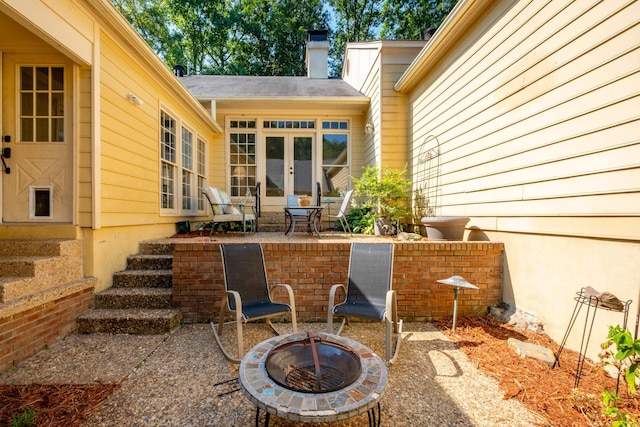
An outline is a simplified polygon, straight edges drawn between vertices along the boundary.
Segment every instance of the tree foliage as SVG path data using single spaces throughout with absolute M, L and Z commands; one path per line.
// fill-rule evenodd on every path
M 423 30 L 440 24 L 455 4 L 457 0 L 110 0 L 168 66 L 183 64 L 192 74 L 291 75 L 306 75 L 305 38 L 307 29 L 330 29 L 332 42 L 331 52 L 332 74 L 339 75 L 346 43 L 381 39 L 421 39 Z M 333 16 L 334 28 L 329 28 L 329 13 Z

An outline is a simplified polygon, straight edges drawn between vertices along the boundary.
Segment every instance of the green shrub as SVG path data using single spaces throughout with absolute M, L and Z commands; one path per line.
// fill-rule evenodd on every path
M 364 234 L 373 234 L 373 228 L 374 214 L 371 208 L 367 207 L 359 207 L 357 208 L 352 208 L 345 216 L 346 219 L 353 233 Z M 344 231 L 341 224 L 337 223 L 335 228 L 339 231 Z
M 364 196 L 368 199 L 362 205 L 362 207 L 372 209 L 373 212 L 377 212 L 377 216 L 386 218 L 399 224 L 403 219 L 411 216 L 410 200 L 411 198 L 411 182 L 403 177 L 406 176 L 406 166 L 401 170 L 397 170 L 384 168 L 381 172 L 376 164 L 365 168 L 361 177 L 357 178 L 351 177 L 354 182 L 355 195 Z
M 638 369 L 640 362 L 640 339 L 634 340 L 630 332 L 618 325 L 616 326 L 611 326 L 606 340 L 602 347 L 605 350 L 601 357 L 606 363 L 610 363 L 617 367 L 619 371 L 624 377 L 630 394 L 635 394 L 636 390 L 636 380 L 640 378 L 640 369 Z M 616 406 L 620 396 L 606 388 L 601 394 L 602 401 L 604 406 L 603 413 L 611 418 L 613 427 L 621 427 L 638 426 L 638 421 Z M 613 363 L 605 361 L 613 359 Z M 611 348 L 615 345 L 615 349 Z

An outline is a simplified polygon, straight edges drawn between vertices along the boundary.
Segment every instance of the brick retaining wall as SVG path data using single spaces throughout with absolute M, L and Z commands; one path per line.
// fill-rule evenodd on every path
M 461 315 L 480 315 L 486 313 L 487 307 L 501 301 L 502 265 L 503 243 L 493 242 L 397 242 L 395 249 L 393 287 L 396 291 L 400 316 L 407 321 L 423 321 L 452 315 L 453 303 L 453 291 L 450 286 L 437 283 L 437 280 L 460 274 L 480 290 L 465 290 L 459 294 L 458 310 Z M 329 291 L 333 284 L 346 282 L 350 243 L 326 243 L 320 242 L 298 243 L 262 243 L 269 283 L 286 283 L 292 286 L 296 302 L 298 318 L 302 321 L 326 321 Z M 173 303 L 183 311 L 183 320 L 187 322 L 203 321 L 217 318 L 224 287 L 220 250 L 218 242 L 175 243 L 173 253 Z M 282 291 L 276 299 L 284 302 Z
M 28 358 L 76 330 L 76 317 L 93 307 L 93 281 L 90 285 L 82 290 L 52 301 L 49 301 L 5 317 L 0 318 L 0 373 Z

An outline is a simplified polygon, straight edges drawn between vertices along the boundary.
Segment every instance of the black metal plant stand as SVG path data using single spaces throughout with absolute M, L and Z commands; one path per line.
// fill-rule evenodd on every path
M 582 335 L 574 384 L 574 388 L 578 388 L 579 383 L 584 365 L 585 357 L 584 353 L 588 347 L 589 342 L 592 331 L 596 313 L 598 309 L 623 313 L 623 328 L 626 328 L 627 324 L 629 307 L 632 301 L 632 299 L 622 303 L 621 309 L 614 309 L 604 305 L 601 300 L 597 296 L 585 294 L 585 288 L 583 288 L 576 293 L 575 299 L 576 303 L 566 331 L 553 364 L 552 369 L 559 364 L 559 359 L 571 331 L 583 306 L 586 306 L 586 315 Z M 616 393 L 618 392 L 619 378 L 616 387 Z M 590 311 L 591 313 L 591 319 L 589 323 Z

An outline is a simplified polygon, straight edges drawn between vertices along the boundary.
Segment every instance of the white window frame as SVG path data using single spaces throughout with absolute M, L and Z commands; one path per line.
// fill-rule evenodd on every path
M 167 216 L 196 216 L 206 212 L 206 206 L 204 206 L 199 193 L 202 180 L 206 182 L 208 142 L 176 114 L 169 109 L 161 106 L 159 120 L 159 196 L 159 203 L 160 215 Z M 165 130 L 163 120 L 163 113 L 175 121 L 175 157 L 174 162 L 163 158 L 163 134 Z M 172 208 L 163 208 L 163 164 L 173 169 L 173 179 L 171 187 L 174 203 Z M 183 155 L 185 131 L 191 135 L 191 148 L 190 165 L 184 164 L 187 159 Z M 183 208 L 185 200 L 183 177 L 185 173 L 189 174 L 188 188 L 189 194 L 187 196 L 191 207 Z M 199 153 L 201 143 L 203 147 L 204 153 Z

